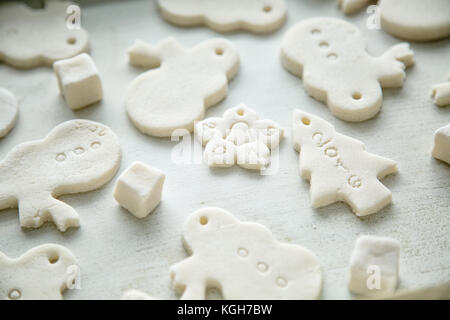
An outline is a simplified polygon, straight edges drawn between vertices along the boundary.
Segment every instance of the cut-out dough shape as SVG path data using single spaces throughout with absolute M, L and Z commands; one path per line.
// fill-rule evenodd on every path
M 340 119 L 348 121 L 362 121 L 372 118 L 380 111 L 382 103 L 382 88 L 402 87 L 405 76 L 404 67 L 413 64 L 413 53 L 406 42 L 393 47 L 380 57 L 373 57 L 366 52 L 366 46 L 363 36 L 355 26 L 342 20 L 331 18 L 314 18 L 303 21 L 291 28 L 285 35 L 282 43 L 281 58 L 283 66 L 293 74 L 303 78 L 305 90 L 314 98 L 327 104 L 333 114 Z
M 366 6 L 371 0 L 338 0 L 338 4 L 342 11 L 346 14 L 352 14 Z
M 300 153 L 299 160 L 300 173 L 303 178 L 309 180 L 311 185 L 310 189 L 311 203 L 314 208 L 326 206 L 335 202 L 342 201 L 348 203 L 357 216 L 363 216 L 375 213 L 393 201 L 391 193 L 379 180 L 390 174 L 397 172 L 397 167 L 395 161 L 367 152 L 364 144 L 360 141 L 336 132 L 331 124 L 320 118 L 296 109 L 293 114 L 293 137 L 294 149 Z
M 450 36 L 450 0 L 381 0 L 379 3 L 381 26 L 383 30 L 397 37 L 413 41 L 431 41 L 445 38 Z
M 54 244 L 46 244 L 34 248 L 28 251 L 17 259 L 12 259 L 0 252 L 0 300 L 59 300 L 64 299 L 62 295 L 65 290 L 76 284 L 79 273 L 79 269 L 76 258 L 67 248 Z
M 450 74 L 447 82 L 440 83 L 433 86 L 432 89 L 431 95 L 434 100 L 435 104 L 440 107 L 450 106 Z
M 449 164 L 450 166 L 450 122 L 448 125 L 441 128 L 437 130 L 434 134 L 434 144 L 432 152 L 433 157 Z
M 0 60 L 15 67 L 24 68 L 28 68 L 35 67 L 39 65 L 50 65 L 57 60 L 68 58 L 88 50 L 88 36 L 86 31 L 82 29 L 69 29 L 66 24 L 66 19 L 69 15 L 65 12 L 72 3 L 64 1 L 46 1 L 45 8 L 34 10 L 24 4 L 18 3 L 10 3 L 0 4 Z
M 191 49 L 184 49 L 173 37 L 163 40 L 153 47 L 141 41 L 137 41 L 129 50 L 129 57 L 131 65 L 150 68 L 159 67 L 158 69 L 148 71 L 140 75 L 132 82 L 127 91 L 125 99 L 125 103 L 128 114 L 135 126 L 142 132 L 149 135 L 163 137 L 171 136 L 174 130 L 181 129 L 193 130 L 195 121 L 203 119 L 206 109 L 222 100 L 226 96 L 228 88 L 227 84 L 237 73 L 239 66 L 239 58 L 238 53 L 232 43 L 224 39 L 211 39 L 203 42 Z
M 5 89 L 0 87 L 0 138 L 6 136 L 14 126 L 16 122 L 18 115 L 18 105 L 17 101 L 15 97 L 12 93 Z
M 257 223 L 241 222 L 230 213 L 220 208 L 206 208 L 194 212 L 188 219 L 184 229 L 183 240 L 187 251 L 193 255 L 171 267 L 171 276 L 175 289 L 182 294 L 182 299 L 205 299 L 205 289 L 209 287 L 220 287 L 223 297 L 228 299 L 316 299 L 320 297 L 322 281 L 322 272 L 317 257 L 310 251 L 298 245 L 283 243 L 277 241 L 272 233 L 265 227 Z
M 265 169 L 270 163 L 271 149 L 278 147 L 280 141 L 283 137 L 284 132 L 277 123 L 271 120 L 260 120 L 257 114 L 254 110 L 243 105 L 229 109 L 224 113 L 222 118 L 216 117 L 208 118 L 200 122 L 197 122 L 195 126 L 195 133 L 197 138 L 205 147 L 203 157 L 206 164 L 213 167 L 229 167 L 235 164 L 247 169 Z
M 141 291 L 132 289 L 130 289 L 126 291 L 125 292 L 122 296 L 121 300 L 158 300 L 160 299 L 151 296 Z
M 120 149 L 117 136 L 107 127 L 99 123 L 86 120 L 72 120 L 63 123 L 54 128 L 45 139 L 23 143 L 12 149 L 0 163 L 0 209 L 13 208 L 18 207 L 20 223 L 22 227 L 31 228 L 37 228 L 47 221 L 53 221 L 59 230 L 64 232 L 67 228 L 79 226 L 79 216 L 73 208 L 63 202 L 56 199 L 60 195 L 91 191 L 100 187 L 106 183 L 115 175 L 120 163 Z
M 388 237 L 370 236 L 362 236 L 357 239 L 350 261 L 349 274 L 349 281 L 348 285 L 349 289 L 352 293 L 364 296 L 369 296 L 391 294 L 396 290 L 398 280 L 400 252 L 400 243 L 396 240 Z
M 265 33 L 274 31 L 281 27 L 285 20 L 286 16 L 286 6 L 284 0 L 224 0 L 158 0 L 158 4 L 161 12 L 164 18 L 172 23 L 182 26 L 186 26 L 205 25 L 219 32 L 226 32 L 238 30 L 244 30 L 256 33 Z

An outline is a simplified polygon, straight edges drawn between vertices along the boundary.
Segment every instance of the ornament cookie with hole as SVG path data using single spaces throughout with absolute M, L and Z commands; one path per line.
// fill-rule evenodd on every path
M 211 207 L 199 210 L 190 215 L 184 228 L 183 241 L 186 249 L 191 256 L 171 267 L 171 276 L 175 289 L 182 294 L 182 299 L 205 299 L 205 288 L 212 287 L 220 288 L 225 299 L 318 299 L 321 293 L 322 279 L 322 271 L 317 257 L 310 251 L 298 245 L 284 243 L 277 241 L 272 233 L 265 227 L 257 223 L 241 222 L 226 210 Z
M 205 110 L 225 98 L 228 90 L 228 83 L 237 73 L 239 66 L 239 55 L 232 43 L 227 40 L 218 38 L 207 40 L 190 49 L 183 48 L 174 38 L 166 38 L 153 47 L 141 41 L 136 41 L 129 51 L 129 58 L 132 65 L 148 68 L 158 68 L 154 70 L 150 70 L 138 76 L 130 85 L 126 93 L 125 102 L 128 115 L 135 126 L 142 132 L 152 136 L 169 137 L 175 129 L 185 129 L 192 132 L 194 128 L 194 121 L 204 119 Z
M 363 36 L 355 26 L 342 20 L 331 18 L 313 18 L 304 21 L 291 28 L 285 35 L 282 43 L 281 60 L 284 67 L 293 74 L 303 78 L 304 86 L 309 95 L 318 100 L 326 103 L 333 115 L 343 120 L 357 122 L 372 118 L 380 111 L 382 103 L 382 88 L 402 87 L 405 76 L 404 68 L 413 64 L 413 53 L 406 42 L 393 47 L 380 57 L 373 57 L 366 52 L 366 46 Z
M 244 30 L 256 33 L 265 33 L 274 31 L 281 27 L 285 20 L 286 16 L 286 5 L 284 0 L 222 0 L 158 0 L 158 6 L 164 18 L 170 22 L 182 26 L 186 26 L 205 25 L 218 32 L 227 32 L 239 30 Z
M 120 149 L 117 136 L 107 127 L 99 123 L 86 120 L 72 120 L 63 123 L 54 128 L 45 139 L 23 143 L 12 149 L 0 163 L 0 209 L 14 208 L 18 207 L 19 217 L 21 226 L 27 228 L 37 228 L 47 221 L 53 221 L 59 230 L 63 232 L 68 228 L 79 226 L 79 216 L 73 208 L 61 201 L 56 199 L 60 195 L 91 191 L 100 187 L 106 183 L 115 175 L 120 163 Z
M 346 202 L 350 206 L 357 216 L 363 216 L 376 213 L 392 202 L 391 192 L 379 180 L 390 174 L 397 173 L 396 163 L 389 159 L 367 152 L 364 144 L 360 141 L 336 132 L 331 124 L 320 118 L 296 109 L 293 114 L 293 137 L 294 149 L 300 153 L 299 159 L 300 175 L 311 182 L 310 193 L 312 207 L 319 208 L 340 201 Z
M 14 126 L 16 122 L 18 115 L 18 103 L 14 95 L 9 91 L 5 89 L 0 87 L 0 138 L 6 136 Z
M 22 3 L 6 3 L 0 4 L 0 60 L 12 66 L 20 68 L 29 68 L 41 65 L 50 65 L 57 60 L 64 59 L 71 57 L 88 50 L 88 35 L 86 31 L 81 28 L 77 29 L 71 29 L 67 26 L 66 22 L 68 15 L 66 11 L 72 2 L 47 0 L 45 3 L 45 8 L 34 10 Z
M 54 244 L 46 244 L 34 248 L 28 251 L 17 259 L 12 259 L 0 252 L 0 300 L 61 300 L 63 291 L 77 285 L 77 281 L 79 274 L 79 269 L 76 258 L 67 248 Z
M 203 157 L 206 164 L 212 167 L 229 167 L 235 164 L 247 169 L 263 170 L 270 164 L 271 158 L 271 149 L 277 148 L 283 136 L 284 131 L 278 124 L 271 120 L 265 119 L 260 119 L 256 111 L 241 104 L 239 106 L 229 109 L 224 113 L 222 118 L 216 117 L 212 117 L 196 123 L 195 128 L 195 134 L 197 138 L 205 147 Z

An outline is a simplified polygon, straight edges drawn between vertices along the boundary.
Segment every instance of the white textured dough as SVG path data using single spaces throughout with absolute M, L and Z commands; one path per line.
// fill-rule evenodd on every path
M 272 233 L 265 227 L 257 223 L 241 222 L 226 210 L 211 207 L 198 210 L 189 217 L 184 229 L 183 239 L 186 250 L 192 255 L 188 258 L 172 266 L 170 272 L 175 289 L 182 294 L 182 299 L 205 299 L 205 288 L 214 287 L 220 288 L 224 299 L 318 299 L 321 293 L 322 281 L 322 272 L 317 257 L 310 251 L 298 245 L 283 243 L 277 241 Z
M 173 23 L 182 26 L 206 25 L 212 29 L 221 32 L 225 32 L 239 30 L 244 30 L 259 33 L 264 33 L 276 30 L 284 23 L 286 16 L 286 5 L 284 0 L 224 0 L 158 0 L 158 6 L 164 18 Z
M 6 136 L 14 126 L 17 120 L 18 114 L 18 104 L 16 99 L 14 95 L 9 91 L 5 89 L 0 87 L 0 138 Z
M 17 259 L 12 259 L 0 252 L 0 300 L 61 300 L 63 291 L 76 284 L 76 280 L 79 274 L 79 269 L 76 258 L 67 248 L 54 244 L 46 244 L 34 248 L 28 251 Z
M 149 68 L 160 67 L 154 70 L 150 70 L 138 76 L 130 85 L 126 92 L 125 103 L 128 114 L 134 125 L 142 132 L 149 135 L 163 137 L 170 137 L 175 129 L 194 130 L 194 121 L 203 119 L 206 109 L 222 100 L 227 95 L 228 83 L 237 73 L 239 66 L 239 55 L 232 43 L 224 39 L 217 38 L 204 41 L 191 49 L 184 49 L 174 38 L 166 38 L 153 47 L 141 41 L 137 41 L 129 50 L 129 58 L 132 65 Z
M 440 107 L 450 106 L 450 74 L 447 82 L 443 82 L 435 85 L 432 87 L 431 96 L 434 100 L 435 104 Z
M 384 31 L 400 38 L 415 41 L 429 41 L 441 39 L 450 36 L 450 0 L 380 0 L 379 4 L 381 25 Z
M 206 164 L 213 167 L 229 167 L 235 164 L 247 169 L 263 170 L 270 164 L 271 158 L 271 149 L 277 148 L 284 133 L 283 129 L 274 121 L 266 119 L 260 120 L 256 111 L 242 104 L 236 107 L 228 109 L 221 118 L 216 117 L 208 118 L 195 124 L 195 133 L 196 137 L 205 147 L 203 158 Z
M 348 286 L 350 291 L 355 294 L 363 296 L 371 296 L 388 294 L 392 294 L 396 289 L 398 281 L 400 252 L 400 243 L 396 240 L 388 237 L 370 236 L 360 236 L 357 240 L 350 260 L 349 273 L 349 281 Z
M 138 218 L 144 218 L 154 210 L 160 203 L 162 194 L 163 186 L 165 179 L 165 173 L 158 169 L 151 167 L 140 162 L 133 162 L 120 176 L 116 182 L 113 193 L 113 196 L 120 205 L 125 208 Z
M 434 144 L 432 152 L 433 157 L 449 164 L 450 166 L 450 122 L 449 124 L 437 130 L 434 134 Z
M 45 139 L 23 143 L 12 149 L 0 163 L 0 209 L 13 208 L 18 207 L 20 223 L 22 227 L 37 228 L 47 221 L 53 221 L 59 230 L 64 232 L 67 228 L 79 226 L 79 216 L 73 208 L 55 198 L 61 195 L 89 191 L 99 188 L 110 180 L 115 174 L 119 166 L 121 153 L 118 138 L 109 128 L 99 123 L 86 120 L 70 120 L 59 125 L 52 130 Z
M 401 43 L 391 48 L 380 57 L 374 57 L 367 53 L 364 39 L 360 31 L 353 25 L 342 20 L 331 18 L 311 18 L 303 21 L 292 27 L 285 35 L 282 42 L 281 57 L 282 64 L 287 70 L 295 75 L 303 78 L 304 87 L 308 94 L 317 100 L 325 102 L 336 117 L 348 121 L 362 121 L 372 118 L 380 111 L 382 104 L 382 88 L 402 87 L 405 76 L 404 68 L 413 64 L 413 53 L 407 43 Z
M 88 50 L 88 36 L 86 31 L 82 29 L 70 29 L 66 26 L 67 8 L 73 3 L 65 1 L 46 0 L 45 4 L 45 8 L 33 10 L 24 4 L 20 3 L 6 3 L 0 4 L 0 60 L 15 67 L 24 68 L 35 67 L 39 65 L 50 65 L 56 60 L 68 58 Z
M 310 190 L 311 203 L 314 208 L 322 207 L 340 201 L 348 203 L 357 216 L 364 216 L 378 212 L 392 201 L 392 193 L 379 180 L 390 174 L 397 172 L 397 167 L 395 161 L 367 152 L 364 144 L 360 141 L 336 132 L 331 124 L 318 117 L 296 109 L 293 114 L 293 129 L 292 127 L 294 149 L 300 153 L 299 158 L 300 173 L 303 178 L 309 180 L 311 185 Z

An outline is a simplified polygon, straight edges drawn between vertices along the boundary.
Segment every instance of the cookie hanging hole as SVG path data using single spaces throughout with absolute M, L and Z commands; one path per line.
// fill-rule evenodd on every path
M 362 94 L 359 92 L 355 92 L 352 94 L 352 98 L 355 100 L 360 100 L 362 98 Z
M 217 55 L 222 56 L 224 54 L 224 50 L 221 48 L 216 48 L 215 52 L 216 54 Z
M 205 216 L 201 216 L 200 219 L 200 224 L 202 225 L 206 225 L 208 222 L 208 218 Z
M 272 7 L 269 5 L 267 5 L 263 7 L 263 11 L 267 13 L 271 12 L 272 11 Z
M 17 289 L 13 289 L 11 290 L 10 290 L 8 294 L 8 298 L 11 300 L 17 300 L 21 298 L 21 292 Z
M 336 60 L 338 56 L 337 55 L 336 53 L 329 53 L 327 56 L 328 59 L 331 60 Z
M 237 112 L 238 116 L 244 116 L 245 113 L 243 109 L 239 109 Z
M 48 258 L 49 263 L 52 264 L 56 264 L 59 260 L 59 255 L 57 254 L 51 254 Z
M 74 45 L 76 42 L 76 38 L 72 37 L 71 37 L 67 39 L 67 43 L 70 45 Z
M 303 124 L 308 126 L 309 124 L 310 126 L 310 119 L 306 117 L 302 117 L 301 121 L 302 121 Z

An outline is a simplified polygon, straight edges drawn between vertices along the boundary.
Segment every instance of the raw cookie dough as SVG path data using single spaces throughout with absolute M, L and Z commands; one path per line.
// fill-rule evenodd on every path
M 303 78 L 305 90 L 314 98 L 327 104 L 333 114 L 340 119 L 348 121 L 362 121 L 372 118 L 380 111 L 382 103 L 382 88 L 402 87 L 405 76 L 404 68 L 413 64 L 413 53 L 406 42 L 393 47 L 380 57 L 373 57 L 366 52 L 366 45 L 361 33 L 355 26 L 342 20 L 331 18 L 313 18 L 302 21 L 290 29 L 285 35 L 282 43 L 281 60 L 284 67 L 293 74 Z
M 434 144 L 432 152 L 433 157 L 437 159 L 441 160 L 449 164 L 450 166 L 450 122 L 448 125 L 441 128 L 437 130 L 434 134 Z
M 166 38 L 153 47 L 141 41 L 137 41 L 129 50 L 129 58 L 132 65 L 149 68 L 159 67 L 158 69 L 145 72 L 133 80 L 126 93 L 125 103 L 128 114 L 134 125 L 142 132 L 149 135 L 163 137 L 169 137 L 177 129 L 194 130 L 194 121 L 203 119 L 206 109 L 222 100 L 226 96 L 228 88 L 227 84 L 237 73 L 239 66 L 239 58 L 237 50 L 228 40 L 216 38 L 205 41 L 191 49 L 184 49 L 174 38 Z
M 120 149 L 117 136 L 107 127 L 99 123 L 86 120 L 71 120 L 56 126 L 45 139 L 23 143 L 12 149 L 0 163 L 0 209 L 13 208 L 18 207 L 20 223 L 22 227 L 31 228 L 37 228 L 47 221 L 53 221 L 59 230 L 63 232 L 68 228 L 79 226 L 79 216 L 73 208 L 63 202 L 56 199 L 59 195 L 90 191 L 98 188 L 105 184 L 115 175 L 120 163 Z
M 138 218 L 144 218 L 158 206 L 161 200 L 163 186 L 165 179 L 165 173 L 155 168 L 146 165 L 140 162 L 134 162 L 131 166 L 126 169 L 120 176 L 116 182 L 113 193 L 114 197 L 119 204 L 128 210 L 135 216 Z
M 143 292 L 137 290 L 131 289 L 130 289 L 126 291 L 125 292 L 122 296 L 121 300 L 160 300 L 158 299 L 153 297 Z
M 450 36 L 450 0 L 380 0 L 379 5 L 381 25 L 383 30 L 397 37 L 413 41 L 428 41 L 441 39 Z
M 35 67 L 39 65 L 50 65 L 56 60 L 68 58 L 88 50 L 88 36 L 86 31 L 82 29 L 69 29 L 66 24 L 67 15 L 66 10 L 72 3 L 64 1 L 54 1 L 46 0 L 45 8 L 34 10 L 24 4 L 15 2 L 0 4 L 0 60 L 15 67 L 26 68 Z
M 228 167 L 232 166 L 236 163 L 243 168 L 252 169 L 265 169 L 270 163 L 270 149 L 278 147 L 279 143 L 283 136 L 283 131 L 278 124 L 271 120 L 260 120 L 257 114 L 254 110 L 243 105 L 229 109 L 224 113 L 222 118 L 216 117 L 208 118 L 200 122 L 197 122 L 195 126 L 195 133 L 198 140 L 206 147 L 203 155 L 204 161 L 207 165 L 215 167 Z
M 440 107 L 442 107 L 450 105 L 450 74 L 447 82 L 440 83 L 433 86 L 432 89 L 431 95 L 434 100 L 435 104 Z
M 271 32 L 281 27 L 285 20 L 286 14 L 286 6 L 284 0 L 224 0 L 158 0 L 158 5 L 163 16 L 167 20 L 177 25 L 184 26 L 191 26 L 203 24 L 219 32 L 225 32 L 239 30 L 239 29 L 259 33 Z
M 364 296 L 390 294 L 394 292 L 397 286 L 399 269 L 400 243 L 396 240 L 388 237 L 368 236 L 362 236 L 357 239 L 351 258 L 349 273 L 350 274 L 348 287 L 350 291 L 355 294 Z
M 210 207 L 199 210 L 193 213 L 188 219 L 184 229 L 183 240 L 186 249 L 191 256 L 171 267 L 171 277 L 175 288 L 179 293 L 183 292 L 181 299 L 205 299 L 205 287 L 217 287 L 221 289 L 224 299 L 240 300 L 245 299 L 318 299 L 321 293 L 322 279 L 322 272 L 317 257 L 310 251 L 298 245 L 284 243 L 277 241 L 272 233 L 265 227 L 257 223 L 241 222 L 230 213 L 222 209 Z
M 18 115 L 18 105 L 17 101 L 15 97 L 12 93 L 5 89 L 0 87 L 0 138 L 5 137 L 14 126 L 16 122 Z
M 101 100 L 103 96 L 103 91 L 100 77 L 95 64 L 91 57 L 87 53 L 83 53 L 72 58 L 57 61 L 53 64 L 53 68 L 57 77 L 59 90 L 65 99 L 70 108 L 74 110 L 85 107 Z
M 17 259 L 12 259 L 0 252 L 0 300 L 61 300 L 63 291 L 75 285 L 79 272 L 77 261 L 73 254 L 67 248 L 54 244 L 46 244 L 34 248 L 28 251 Z
M 312 207 L 319 208 L 340 201 L 344 201 L 350 206 L 357 216 L 364 216 L 378 212 L 392 201 L 391 192 L 379 180 L 390 174 L 397 172 L 397 167 L 394 161 L 365 151 L 365 145 L 360 141 L 336 132 L 331 124 L 318 117 L 299 110 L 294 110 L 293 117 L 293 137 L 294 149 L 300 153 L 299 159 L 300 175 L 311 182 L 310 193 Z
M 343 12 L 346 14 L 351 14 L 361 9 L 368 4 L 371 0 L 338 0 L 338 4 Z

